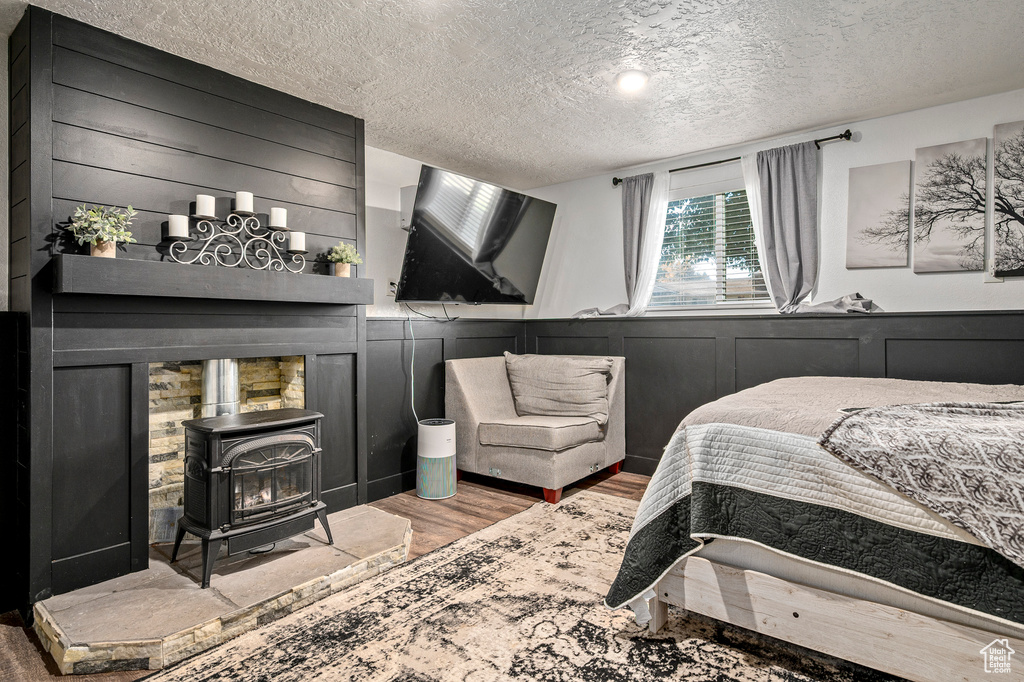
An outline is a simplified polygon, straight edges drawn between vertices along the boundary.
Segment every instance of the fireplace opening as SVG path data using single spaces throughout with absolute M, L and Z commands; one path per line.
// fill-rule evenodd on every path
M 237 377 L 233 397 L 217 398 L 230 393 L 231 381 L 218 387 L 216 381 L 206 383 L 213 376 L 203 371 L 204 362 L 176 361 L 152 363 L 149 368 L 150 429 L 149 450 L 149 477 L 150 543 L 174 542 L 176 525 L 184 510 L 185 420 L 234 412 L 245 413 L 305 407 L 304 360 L 302 356 L 275 357 L 242 358 L 237 361 Z M 234 401 L 236 409 L 226 409 L 222 404 Z

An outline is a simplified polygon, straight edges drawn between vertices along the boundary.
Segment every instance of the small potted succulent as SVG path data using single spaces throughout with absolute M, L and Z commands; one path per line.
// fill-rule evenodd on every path
M 363 263 L 362 259 L 354 246 L 346 242 L 342 241 L 332 247 L 326 255 L 327 260 L 334 264 L 334 275 L 341 277 L 350 277 L 351 265 L 359 265 Z
M 89 242 L 92 256 L 115 258 L 117 243 L 135 243 L 132 233 L 127 230 L 137 213 L 130 205 L 124 211 L 115 207 L 94 206 L 90 208 L 86 205 L 77 207 L 71 221 L 66 227 L 81 246 Z

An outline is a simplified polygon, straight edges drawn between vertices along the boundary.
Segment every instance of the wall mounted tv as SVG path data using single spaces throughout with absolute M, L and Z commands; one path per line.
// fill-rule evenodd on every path
M 453 173 L 424 165 L 421 169 L 402 269 L 396 293 L 396 301 L 523 304 L 533 303 L 556 208 L 555 204 Z

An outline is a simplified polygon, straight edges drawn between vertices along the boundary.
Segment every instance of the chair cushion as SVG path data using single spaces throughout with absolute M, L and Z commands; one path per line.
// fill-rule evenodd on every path
M 590 442 L 598 441 L 604 439 L 604 434 L 597 421 L 589 417 L 527 416 L 523 416 L 480 423 L 478 429 L 479 442 L 483 445 L 490 445 L 536 449 L 557 452 Z
M 609 409 L 608 386 L 611 379 L 612 357 L 576 357 L 537 355 L 514 355 L 505 351 L 506 368 L 517 414 L 521 416 L 533 415 L 556 416 L 590 416 L 601 425 L 607 424 Z

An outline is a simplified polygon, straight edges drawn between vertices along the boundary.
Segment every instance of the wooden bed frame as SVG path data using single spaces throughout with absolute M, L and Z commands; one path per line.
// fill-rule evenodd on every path
M 650 632 L 657 632 L 666 622 L 669 604 L 805 647 L 918 682 L 936 682 L 948 680 L 1024 680 L 1024 638 L 969 627 L 874 602 L 853 598 L 787 581 L 754 571 L 736 568 L 692 555 L 666 575 L 657 585 L 657 597 L 650 602 L 651 613 Z M 984 650 L 996 640 L 1005 640 L 1016 656 L 1010 655 L 1010 673 L 987 675 Z

